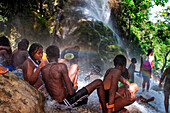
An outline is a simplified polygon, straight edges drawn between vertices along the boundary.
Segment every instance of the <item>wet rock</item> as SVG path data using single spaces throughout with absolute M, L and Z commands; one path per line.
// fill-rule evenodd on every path
M 44 111 L 44 103 L 45 99 L 42 93 L 38 91 L 29 84 L 21 79 L 11 72 L 7 72 L 6 74 L 0 74 L 0 110 L 1 113 L 3 112 L 6 113 L 43 113 Z

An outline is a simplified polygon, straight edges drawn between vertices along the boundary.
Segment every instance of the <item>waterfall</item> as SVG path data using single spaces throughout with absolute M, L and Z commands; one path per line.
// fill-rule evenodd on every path
M 109 5 L 109 0 L 85 0 L 85 4 L 86 3 L 84 7 L 79 7 L 78 10 L 81 10 L 84 15 L 86 16 L 86 18 L 92 21 L 95 20 L 100 21 L 109 27 L 112 31 L 116 41 L 118 45 L 123 46 L 123 45 L 118 34 L 114 31 L 116 30 L 115 26 L 112 21 L 111 18 L 111 9 Z
M 87 19 L 92 21 L 93 22 L 95 20 L 100 21 L 106 25 L 112 30 L 114 38 L 115 36 L 116 38 L 117 44 L 122 47 L 124 47 L 122 43 L 118 34 L 117 33 L 116 28 L 112 21 L 113 21 L 111 18 L 111 10 L 109 6 L 109 0 L 84 0 L 85 4 L 84 6 L 78 7 L 78 10 L 82 10 L 81 11 L 85 16 Z M 148 92 L 142 92 L 142 86 L 141 88 L 142 81 L 142 78 L 139 78 L 136 74 L 135 79 L 136 81 L 140 81 L 141 83 L 138 83 L 139 87 L 140 86 L 139 90 L 136 95 L 139 96 L 141 95 L 146 98 L 151 98 L 149 97 L 154 96 L 155 98 L 155 100 L 146 104 L 140 104 L 136 102 L 133 104 L 127 107 L 127 108 L 131 109 L 132 106 L 136 106 L 133 108 L 137 108 L 142 111 L 139 112 L 145 113 L 149 112 L 150 113 L 156 113 L 154 112 L 160 113 L 164 112 L 164 96 L 163 91 L 156 90 L 151 86 L 157 86 L 157 84 L 151 79 L 150 87 L 150 91 Z M 96 93 L 93 93 L 92 96 L 89 97 L 90 102 L 89 103 L 91 106 L 91 103 L 98 101 L 96 98 Z M 85 82 L 81 83 L 83 81 L 79 81 L 79 84 L 85 84 L 83 83 Z M 132 110 L 130 111 L 134 111 L 136 110 Z M 100 40 L 102 41 L 101 38 Z

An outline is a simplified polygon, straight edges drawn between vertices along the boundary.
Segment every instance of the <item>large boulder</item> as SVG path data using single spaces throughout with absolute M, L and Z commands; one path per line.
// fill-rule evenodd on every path
M 11 72 L 7 72 L 6 74 L 0 74 L 0 112 L 7 113 L 43 113 L 44 111 L 44 105 L 45 99 L 42 93 L 38 91 L 28 83 L 24 81 Z

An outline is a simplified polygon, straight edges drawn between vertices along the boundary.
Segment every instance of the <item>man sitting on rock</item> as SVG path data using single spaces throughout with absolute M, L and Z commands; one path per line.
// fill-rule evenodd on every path
M 62 63 L 58 63 L 59 53 L 59 49 L 57 46 L 51 45 L 53 46 L 49 46 L 46 50 L 47 58 L 49 62 L 46 66 L 42 68 L 42 78 L 45 84 L 45 86 L 49 94 L 52 98 L 53 99 L 62 104 L 64 104 L 67 106 L 73 107 L 81 105 L 85 103 L 87 103 L 87 97 L 96 89 L 97 89 L 97 93 L 99 97 L 100 102 L 102 107 L 102 111 L 105 112 L 106 112 L 106 105 L 105 100 L 104 89 L 102 81 L 100 80 L 99 79 L 94 81 L 88 85 L 76 92 L 73 87 L 72 84 L 72 83 L 68 75 L 68 72 L 66 64 Z
M 138 85 L 135 83 L 130 83 L 124 78 L 120 75 L 125 71 L 126 67 L 126 60 L 125 56 L 121 55 L 117 55 L 114 60 L 114 66 L 116 67 L 108 69 L 105 74 L 103 82 L 105 91 L 106 100 L 108 111 L 108 113 L 117 112 L 121 110 L 125 110 L 124 107 L 125 106 L 132 104 L 136 99 L 136 97 L 135 93 L 138 89 Z M 118 81 L 119 81 L 125 84 L 124 86 L 118 87 Z

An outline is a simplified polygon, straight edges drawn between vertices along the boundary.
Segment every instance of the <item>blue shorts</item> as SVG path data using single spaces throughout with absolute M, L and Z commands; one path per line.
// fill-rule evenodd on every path
M 142 71 L 142 75 L 144 82 L 150 82 L 150 80 L 149 76 L 148 76 L 144 73 Z
M 7 66 L 3 65 L 4 67 L 9 69 L 9 71 L 11 71 L 16 70 L 16 66 Z

